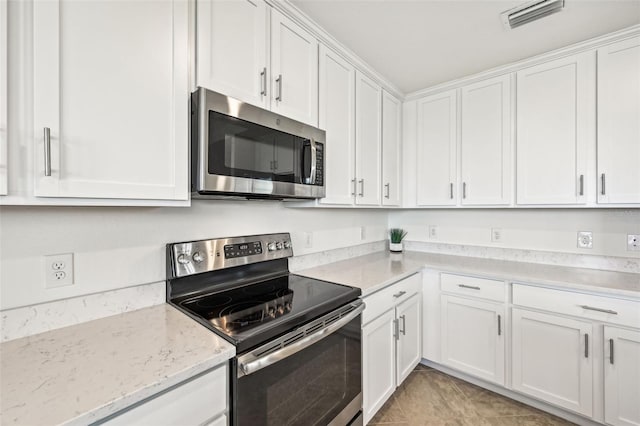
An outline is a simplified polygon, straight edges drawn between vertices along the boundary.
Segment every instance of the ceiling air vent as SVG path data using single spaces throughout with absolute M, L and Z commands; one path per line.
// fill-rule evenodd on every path
M 501 15 L 505 28 L 512 29 L 561 11 L 564 7 L 564 0 L 535 0 L 523 4 L 512 9 L 505 11 Z

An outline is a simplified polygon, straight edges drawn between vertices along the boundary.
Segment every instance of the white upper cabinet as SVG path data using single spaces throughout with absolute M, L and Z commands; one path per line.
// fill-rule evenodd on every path
M 382 97 L 382 205 L 396 206 L 400 205 L 400 197 L 401 145 L 401 102 L 396 98 L 383 90 Z
M 355 70 L 353 66 L 340 56 L 324 45 L 320 45 L 319 68 L 319 127 L 326 130 L 325 161 L 331 168 L 326 177 L 326 197 L 319 201 L 324 204 L 353 204 L 354 200 L 355 166 Z
M 598 75 L 598 137 L 597 141 L 598 161 L 598 203 L 640 203 L 640 36 L 605 46 L 597 51 Z
M 312 34 L 278 11 L 270 7 L 262 0 L 241 0 L 233 1 L 197 0 L 197 62 L 196 84 L 254 105 L 268 109 L 288 117 L 314 126 L 318 126 L 318 42 Z
M 381 199 L 380 183 L 381 179 L 381 106 L 382 90 L 379 85 L 361 73 L 356 71 L 356 181 L 356 204 L 363 205 L 380 205 Z
M 271 66 L 271 83 L 272 97 L 271 110 L 294 119 L 316 126 L 318 125 L 318 42 L 310 33 L 276 10 L 271 10 Z
M 460 154 L 461 176 L 461 205 L 508 205 L 511 200 L 511 166 L 512 162 L 511 123 L 511 77 L 506 75 L 463 87 L 461 91 L 461 143 Z
M 91 2 L 67 0 L 33 2 L 34 96 L 33 141 L 35 152 L 34 175 L 36 197 L 70 197 L 152 200 L 188 200 L 188 4 L 182 1 L 128 2 Z
M 589 133 L 593 128 L 589 121 L 592 114 L 594 93 L 594 56 L 592 51 L 552 61 L 518 71 L 517 78 L 517 204 L 525 205 L 557 204 L 561 205 L 582 204 L 586 203 L 585 190 L 587 175 L 587 152 Z
M 7 11 L 8 0 L 0 0 L 0 195 L 7 195 L 8 175 L 7 171 L 8 167 L 8 156 L 7 145 L 8 141 L 7 118 L 7 77 L 7 63 L 8 47 L 7 38 L 8 34 L 7 17 Z
M 205 0 L 197 0 L 197 29 L 196 84 L 261 107 L 268 108 L 270 98 L 267 89 L 270 78 L 270 70 L 268 62 L 268 53 L 269 43 L 267 27 L 268 21 L 268 5 L 262 0 L 217 1 Z
M 456 117 L 456 89 L 435 95 L 423 98 L 418 101 L 417 134 L 417 204 L 422 206 L 455 205 L 456 159 L 457 122 Z

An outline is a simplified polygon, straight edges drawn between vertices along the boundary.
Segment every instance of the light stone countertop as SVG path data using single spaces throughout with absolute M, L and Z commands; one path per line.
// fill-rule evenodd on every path
M 163 304 L 10 341 L 0 344 L 0 425 L 21 425 L 88 424 L 103 418 L 224 362 L 235 355 L 235 347 L 170 305 Z
M 405 252 L 401 254 L 390 253 L 386 251 L 357 257 L 296 272 L 297 274 L 360 288 L 364 297 L 425 268 L 452 273 L 458 273 L 510 281 L 544 285 L 581 291 L 595 292 L 611 296 L 640 298 L 640 274 L 608 271 L 592 269 L 499 260 L 463 256 L 447 255 L 419 252 Z

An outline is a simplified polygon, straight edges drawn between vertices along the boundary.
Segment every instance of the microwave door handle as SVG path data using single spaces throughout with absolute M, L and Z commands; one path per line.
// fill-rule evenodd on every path
M 317 164 L 317 151 L 315 141 L 314 139 L 311 139 L 310 143 L 311 151 L 311 163 L 310 180 L 310 184 L 314 185 L 316 182 L 316 178 L 317 172 L 316 168 Z

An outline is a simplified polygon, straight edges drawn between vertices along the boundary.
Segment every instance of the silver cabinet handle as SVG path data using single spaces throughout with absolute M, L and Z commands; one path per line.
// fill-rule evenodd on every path
M 612 310 L 599 308 L 593 307 L 586 305 L 577 305 L 583 309 L 588 310 L 600 312 L 614 315 L 618 315 L 618 312 Z
M 359 179 L 358 182 L 360 186 L 360 192 L 357 194 L 361 197 L 365 196 L 364 195 L 364 179 Z
M 402 329 L 399 331 L 403 334 L 401 335 L 406 335 L 406 318 L 404 314 L 399 317 L 402 319 Z
M 389 199 L 390 197 L 390 183 L 387 183 L 383 186 L 385 186 L 385 198 Z
M 405 293 L 406 295 L 406 291 L 401 291 L 393 295 L 394 298 L 398 298 L 404 295 Z
M 354 196 L 356 195 L 356 179 L 354 178 L 355 179 L 351 179 L 352 189 L 351 195 Z
M 501 330 L 502 332 L 501 325 L 501 316 L 499 313 L 497 318 L 498 322 L 498 336 L 501 336 Z
M 606 178 L 604 173 L 602 173 L 601 176 L 601 195 L 605 195 L 606 193 Z
M 580 196 L 584 195 L 584 175 L 581 174 L 579 177 L 579 194 Z
M 587 358 L 589 357 L 589 345 L 588 347 L 589 341 L 589 335 L 585 333 L 584 340 L 585 349 L 584 350 L 584 357 Z
M 610 359 L 610 364 L 614 365 L 614 341 L 611 337 L 609 340 Z
M 462 198 L 465 199 L 466 197 L 466 182 L 463 182 L 462 187 Z
M 263 96 L 267 96 L 267 79 L 266 81 L 267 75 L 267 70 L 265 66 L 260 74 L 261 80 L 261 90 L 260 94 Z
M 471 286 L 463 284 L 462 284 L 457 285 L 461 288 L 471 289 L 476 290 L 481 290 L 481 288 L 477 286 Z
M 50 132 L 50 128 L 44 126 L 44 176 L 51 176 L 51 153 Z
M 276 80 L 275 79 L 277 86 L 277 95 L 275 98 L 275 100 L 280 101 L 282 101 L 282 75 L 280 74 Z
M 453 199 L 453 183 L 450 183 L 450 199 Z

